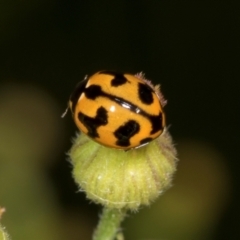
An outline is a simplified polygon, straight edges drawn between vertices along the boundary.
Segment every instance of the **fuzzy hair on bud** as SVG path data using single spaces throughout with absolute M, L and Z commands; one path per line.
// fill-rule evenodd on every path
M 69 154 L 73 167 L 73 176 L 81 191 L 85 192 L 88 199 L 109 208 L 136 210 L 143 205 L 148 205 L 153 201 L 165 190 L 171 186 L 172 176 L 176 169 L 176 151 L 171 138 L 166 128 L 165 131 L 156 139 L 145 146 L 127 151 L 109 148 L 103 146 L 93 141 L 83 134 L 78 135 L 74 142 Z

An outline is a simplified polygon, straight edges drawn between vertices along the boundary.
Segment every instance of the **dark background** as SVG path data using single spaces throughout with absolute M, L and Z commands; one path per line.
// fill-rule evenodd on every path
M 40 239 L 62 239 L 56 233 L 71 239 L 88 239 L 96 224 L 101 208 L 86 200 L 84 193 L 77 193 L 77 188 L 71 176 L 71 166 L 66 159 L 66 153 L 71 146 L 71 139 L 75 134 L 76 128 L 69 114 L 64 119 L 60 118 L 61 113 L 65 110 L 68 98 L 75 85 L 87 74 L 91 74 L 99 70 L 110 69 L 133 73 L 142 71 L 155 83 L 161 83 L 163 93 L 168 102 L 165 110 L 170 130 L 179 152 L 179 172 L 189 160 L 199 158 L 208 159 L 203 153 L 206 147 L 216 158 L 212 168 L 204 164 L 204 169 L 212 169 L 207 178 L 198 166 L 194 169 L 199 176 L 199 185 L 204 181 L 203 188 L 216 180 L 220 193 L 211 197 L 216 185 L 205 194 L 211 199 L 200 224 L 196 223 L 191 233 L 175 229 L 187 218 L 174 220 L 175 225 L 171 227 L 173 220 L 169 220 L 169 225 L 159 233 L 153 229 L 149 231 L 149 225 L 155 225 L 154 219 L 149 214 L 142 223 L 138 223 L 138 213 L 131 216 L 123 227 L 127 239 L 219 239 L 240 239 L 239 146 L 239 96 L 240 86 L 239 82 L 240 16 L 239 1 L 181 1 L 167 0 L 133 1 L 121 0 L 113 1 L 48 0 L 0 1 L 0 118 L 1 132 L 0 143 L 6 147 L 0 148 L 0 175 L 9 172 L 6 176 L 26 176 L 28 165 L 36 160 L 35 171 L 40 168 L 42 173 L 37 176 L 44 176 L 44 186 L 51 188 L 42 191 L 36 199 L 40 200 L 25 218 L 19 218 L 23 204 L 29 205 L 27 196 L 20 204 L 18 197 L 23 195 L 22 185 L 14 185 L 12 178 L 0 177 L 2 190 L 0 204 L 8 209 L 3 218 L 3 222 L 13 239 L 31 239 L 30 231 L 21 232 L 25 225 L 37 233 L 34 227 L 24 223 L 24 219 L 35 221 L 31 216 L 50 211 L 54 205 L 55 212 L 51 214 L 51 221 L 43 220 L 43 228 L 38 234 Z M 15 165 L 15 159 L 23 159 L 13 174 L 8 164 L 11 155 L 13 169 Z M 189 170 L 190 174 L 181 174 L 188 184 L 197 175 Z M 33 183 L 32 189 L 39 189 L 35 184 L 35 176 L 30 169 L 29 179 L 24 181 Z M 51 201 L 45 199 L 46 207 L 42 205 L 42 199 L 51 195 L 52 203 L 48 210 L 47 204 Z M 146 231 L 137 234 L 133 224 L 138 224 Z M 177 203 L 165 200 L 169 203 L 165 209 L 173 209 Z M 215 209 L 212 220 L 208 222 L 211 206 Z M 197 207 L 203 202 L 204 194 L 199 194 Z M 57 222 L 56 226 L 46 230 L 44 225 Z M 49 232 L 55 229 L 50 238 L 48 234 L 41 236 L 42 232 Z M 189 225 L 196 214 L 193 211 L 189 217 Z M 25 147 L 26 151 L 22 155 L 17 151 Z M 173 188 L 178 187 L 178 176 Z M 147 208 L 141 211 L 150 212 L 152 208 Z M 194 186 L 194 191 L 198 192 L 199 186 Z M 190 204 L 186 201 L 186 213 Z M 165 221 L 157 219 L 157 225 Z M 32 159 L 24 164 L 26 158 Z M 28 195 L 32 197 L 31 187 Z M 177 231 L 177 238 L 172 232 Z M 181 197 L 186 193 L 180 191 Z M 221 202 L 220 207 L 214 207 Z M 19 228 L 19 222 L 24 225 Z M 47 149 L 42 153 L 41 148 Z M 219 167 L 220 171 L 214 172 Z M 12 218 L 16 219 L 15 225 Z M 207 227 L 202 223 L 207 222 Z

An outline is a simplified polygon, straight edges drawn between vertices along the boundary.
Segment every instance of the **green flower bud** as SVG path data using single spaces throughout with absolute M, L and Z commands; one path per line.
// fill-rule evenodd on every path
M 84 191 L 89 199 L 96 203 L 99 203 L 109 208 L 123 208 L 133 210 L 137 210 L 142 205 L 148 205 L 154 200 L 166 189 L 171 185 L 172 176 L 176 169 L 176 151 L 173 145 L 172 140 L 166 129 L 163 134 L 155 140 L 143 147 L 126 151 L 104 147 L 93 141 L 83 134 L 78 135 L 74 142 L 69 154 L 73 165 L 73 176 L 80 189 Z

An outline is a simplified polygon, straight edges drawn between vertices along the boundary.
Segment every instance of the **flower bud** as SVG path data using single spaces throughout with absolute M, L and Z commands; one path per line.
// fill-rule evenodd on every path
M 172 143 L 172 140 L 166 128 L 165 131 L 155 140 L 143 147 L 127 151 L 109 148 L 103 146 L 93 141 L 83 134 L 78 135 L 74 142 L 69 154 L 73 165 L 73 175 L 76 182 L 79 186 L 86 194 L 88 199 L 96 203 L 99 203 L 109 208 L 122 208 L 136 210 L 142 205 L 148 205 L 154 200 L 167 188 L 171 185 L 172 176 L 176 169 L 176 151 Z

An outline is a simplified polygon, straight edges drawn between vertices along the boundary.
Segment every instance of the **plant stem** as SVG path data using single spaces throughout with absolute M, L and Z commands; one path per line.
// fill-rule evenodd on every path
M 103 212 L 102 214 L 96 230 L 95 231 L 93 238 L 93 240 L 114 240 L 117 234 L 120 229 L 120 224 L 124 218 L 126 214 L 126 211 L 122 209 L 117 209 L 104 207 Z

